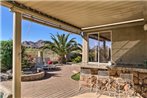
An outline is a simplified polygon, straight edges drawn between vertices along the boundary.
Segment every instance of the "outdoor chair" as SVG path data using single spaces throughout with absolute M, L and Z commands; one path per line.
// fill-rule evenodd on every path
M 54 64 L 48 64 L 48 68 L 51 69 L 56 69 L 58 67 Z
M 53 64 L 48 64 L 48 60 L 50 59 L 46 58 L 44 60 L 44 64 L 43 69 L 49 69 L 47 70 L 52 69 L 56 69 L 57 67 L 57 65 Z
M 134 96 L 134 85 L 133 78 L 133 74 L 128 74 L 124 73 L 126 74 L 120 74 L 120 76 L 117 81 L 118 85 L 119 94 L 119 98 L 122 96 L 128 97 L 129 96 Z
M 99 91 L 100 96 L 101 95 L 105 93 L 108 93 L 110 96 L 110 81 L 109 72 L 107 71 L 98 71 L 97 80 L 96 87 L 96 91 L 97 95 Z
M 79 91 L 80 91 L 82 87 L 89 87 L 91 92 L 92 88 L 91 81 L 91 70 L 89 69 L 81 69 L 80 74 L 79 87 Z

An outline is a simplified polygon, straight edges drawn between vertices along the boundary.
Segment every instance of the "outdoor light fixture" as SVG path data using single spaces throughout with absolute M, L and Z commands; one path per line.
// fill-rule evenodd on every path
M 147 24 L 144 25 L 144 30 L 147 31 Z

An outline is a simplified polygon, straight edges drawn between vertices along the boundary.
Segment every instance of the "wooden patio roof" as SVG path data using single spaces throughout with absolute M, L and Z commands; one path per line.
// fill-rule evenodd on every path
M 144 22 L 145 15 L 144 13 L 146 8 L 147 2 L 142 0 L 143 1 L 129 0 L 102 0 L 97 1 L 83 0 L 70 1 L 64 0 L 44 0 L 43 2 L 39 0 L 17 0 L 13 1 L 2 1 L 2 5 L 6 6 L 14 10 L 21 11 L 19 12 L 23 13 L 23 18 L 43 24 L 48 25 L 65 30 L 71 32 L 75 33 L 79 33 L 92 27 L 96 27 L 99 28 L 107 26 L 109 24 L 117 24 L 129 21 L 130 22 L 131 22 L 135 20 L 138 20 L 134 22 L 141 22 L 137 24 L 143 24 Z

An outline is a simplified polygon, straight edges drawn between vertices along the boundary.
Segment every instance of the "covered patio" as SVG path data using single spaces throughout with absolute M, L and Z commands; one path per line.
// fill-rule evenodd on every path
M 131 0 L 127 1 L 119 0 L 118 1 L 112 0 L 102 1 L 104 0 L 95 1 L 85 0 L 79 1 L 81 0 L 73 1 L 64 1 L 60 0 L 54 1 L 46 0 L 48 1 L 24 1 L 16 0 L 14 1 L 1 1 L 1 5 L 8 7 L 13 13 L 13 72 L 13 98 L 21 98 L 21 59 L 20 61 L 21 55 L 21 28 L 22 30 L 21 23 L 22 19 L 24 19 L 38 23 L 47 26 L 49 26 L 67 31 L 71 33 L 80 34 L 83 38 L 83 48 L 81 69 L 87 68 L 92 69 L 92 72 L 95 73 L 94 70 L 105 69 L 107 65 L 111 65 L 114 64 L 122 67 L 121 72 L 123 68 L 130 67 L 129 71 L 133 71 L 138 72 L 138 77 L 143 77 L 140 75 L 144 75 L 143 79 L 138 80 L 138 85 L 140 80 L 146 85 L 146 79 L 147 75 L 146 64 L 144 64 L 147 59 L 147 18 L 147 1 L 141 1 Z M 110 46 L 108 51 L 109 57 L 106 59 L 101 60 L 100 46 L 106 46 L 106 45 Z M 98 49 L 94 47 L 92 51 L 96 53 L 90 58 L 89 50 L 90 52 L 90 46 L 95 43 L 90 44 L 90 38 L 96 39 L 96 42 Z M 107 44 L 104 42 L 108 42 L 111 41 L 111 43 Z M 143 69 L 140 65 L 146 66 Z M 134 69 L 131 69 L 133 65 Z M 105 35 L 100 35 L 103 33 Z

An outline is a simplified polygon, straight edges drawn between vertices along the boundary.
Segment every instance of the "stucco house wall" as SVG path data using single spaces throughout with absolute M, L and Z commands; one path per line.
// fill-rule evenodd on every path
M 115 63 L 130 64 L 143 64 L 145 59 L 146 61 L 147 59 L 147 32 L 145 32 L 142 25 L 140 26 L 126 27 L 114 29 L 112 31 L 112 59 Z

